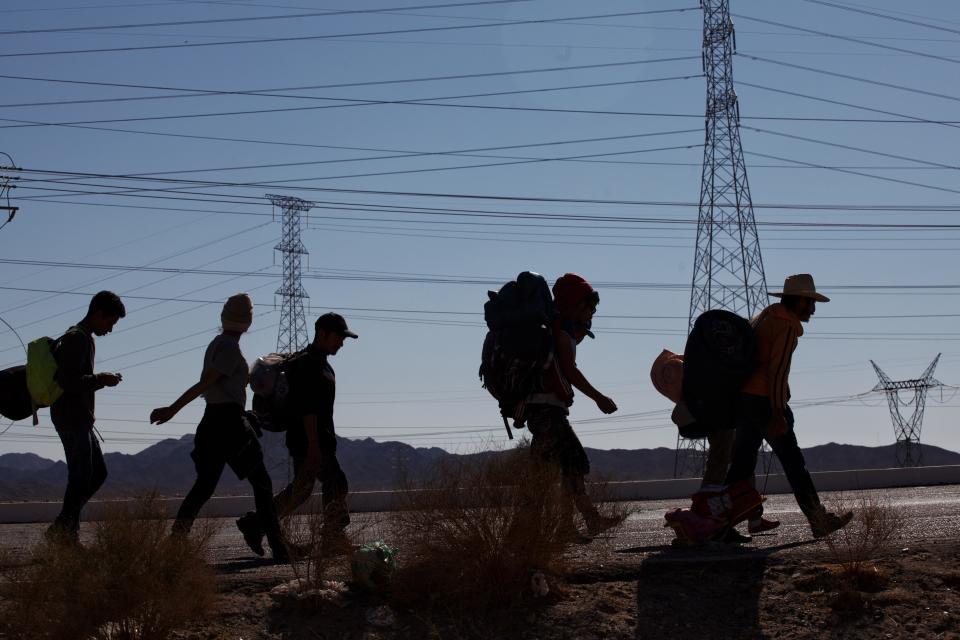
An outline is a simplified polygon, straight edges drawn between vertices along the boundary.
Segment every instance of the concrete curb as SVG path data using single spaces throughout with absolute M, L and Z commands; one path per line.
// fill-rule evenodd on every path
M 811 474 L 818 491 L 853 491 L 884 488 L 960 484 L 960 465 L 947 466 L 819 472 Z M 685 500 L 699 488 L 699 478 L 611 482 L 605 486 L 610 500 L 619 501 L 676 499 Z M 18 503 L 0 503 L 0 524 L 51 522 L 60 511 L 61 502 L 22 502 Z M 401 491 L 372 491 L 352 493 L 349 497 L 349 509 L 354 512 L 390 511 L 399 508 Z M 205 506 L 201 513 L 202 517 L 236 517 L 254 508 L 252 496 L 213 497 Z M 84 510 L 84 520 L 98 520 L 124 500 L 110 501 L 91 501 Z M 764 492 L 768 494 L 790 493 L 789 485 L 784 475 L 772 475 L 767 479 Z M 171 518 L 175 515 L 183 498 L 160 498 L 161 503 Z M 301 511 L 307 512 L 320 506 L 315 496 Z M 764 477 L 758 477 L 759 488 L 764 489 Z

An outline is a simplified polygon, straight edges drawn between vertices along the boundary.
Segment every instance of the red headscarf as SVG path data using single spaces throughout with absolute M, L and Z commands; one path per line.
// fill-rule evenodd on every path
M 599 297 L 592 286 L 580 275 L 573 273 L 566 273 L 555 282 L 552 290 L 556 306 L 561 315 L 568 315 L 574 312 L 579 304 L 587 298 L 591 296 Z

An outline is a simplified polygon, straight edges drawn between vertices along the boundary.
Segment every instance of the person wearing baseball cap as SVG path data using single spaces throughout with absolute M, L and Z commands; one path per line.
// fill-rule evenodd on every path
M 757 368 L 742 390 L 738 405 L 736 434 L 732 461 L 726 477 L 727 486 L 753 476 L 759 448 L 765 438 L 779 459 L 801 510 L 808 520 L 814 538 L 822 538 L 847 525 L 853 517 L 852 511 L 839 515 L 827 512 L 821 503 L 805 462 L 794 431 L 794 416 L 789 406 L 790 392 L 788 381 L 792 356 L 803 333 L 802 323 L 807 323 L 815 313 L 817 302 L 827 303 L 830 299 L 816 290 L 811 274 L 796 274 L 786 278 L 782 291 L 768 293 L 781 300 L 767 307 L 751 321 L 757 336 Z
M 289 387 L 288 395 L 290 406 L 285 442 L 293 462 L 294 479 L 274 497 L 278 516 L 281 520 L 290 515 L 308 500 L 317 481 L 321 483 L 323 516 L 320 544 L 320 552 L 325 555 L 337 555 L 350 552 L 352 546 L 345 532 L 350 519 L 347 507 L 348 482 L 336 456 L 337 442 L 333 418 L 336 383 L 336 377 L 328 359 L 337 354 L 347 338 L 357 339 L 358 335 L 349 329 L 343 316 L 329 311 L 315 320 L 315 337 L 311 344 L 291 358 L 285 372 Z M 248 513 L 236 522 L 250 548 L 256 547 L 262 537 L 255 514 Z

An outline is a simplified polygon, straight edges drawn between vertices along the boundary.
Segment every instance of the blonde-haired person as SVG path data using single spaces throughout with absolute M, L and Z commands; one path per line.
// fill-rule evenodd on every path
M 212 497 L 225 466 L 229 465 L 239 479 L 247 479 L 253 489 L 257 516 L 269 542 L 274 560 L 287 562 L 287 554 L 282 539 L 273 500 L 272 482 L 264 464 L 262 450 L 256 434 L 244 418 L 249 368 L 239 346 L 240 338 L 252 324 L 253 304 L 246 292 L 229 297 L 221 312 L 222 332 L 211 341 L 205 352 L 200 380 L 188 389 L 170 406 L 154 409 L 150 415 L 150 423 L 162 424 L 173 418 L 182 408 L 202 394 L 206 402 L 206 408 L 196 431 L 192 454 L 198 477 L 179 508 L 173 530 L 177 536 L 188 533 L 202 506 Z M 263 555 L 262 546 L 256 552 Z

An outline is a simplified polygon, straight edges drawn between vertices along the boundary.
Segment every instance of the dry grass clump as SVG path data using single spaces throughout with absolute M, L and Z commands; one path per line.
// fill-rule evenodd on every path
M 285 519 L 281 523 L 283 534 L 288 546 L 293 571 L 300 590 L 310 590 L 321 587 L 330 559 L 322 553 L 321 543 L 324 521 L 322 508 L 319 499 L 315 497 L 308 503 L 306 513 Z
M 160 640 L 168 637 L 173 630 L 201 617 L 211 609 L 215 595 L 215 578 L 202 557 L 213 530 L 207 529 L 188 539 L 170 539 L 163 506 L 151 496 L 113 509 L 102 522 L 97 523 L 94 541 L 87 547 L 45 543 L 33 548 L 31 563 L 15 571 L 1 586 L 3 630 L 10 637 L 65 640 Z
M 899 538 L 904 526 L 904 514 L 884 500 L 867 495 L 853 501 L 839 499 L 830 506 L 833 511 L 842 512 L 853 509 L 855 518 L 844 528 L 824 538 L 834 563 L 831 570 L 836 579 L 837 599 L 835 603 L 837 609 L 852 611 L 861 609 L 864 605 L 863 593 L 875 593 L 882 590 L 887 586 L 889 578 L 888 573 L 876 565 L 876 561 L 886 554 Z
M 855 512 L 855 517 L 847 526 L 832 534 L 825 539 L 828 549 L 836 564 L 842 567 L 847 577 L 854 581 L 862 573 L 873 573 L 873 561 L 888 551 L 898 538 L 904 527 L 904 515 L 885 500 L 867 495 L 853 501 L 846 501 L 841 498 L 831 505 L 831 509 L 839 513 L 851 510 Z
M 401 564 L 393 578 L 392 599 L 403 605 L 435 604 L 463 610 L 479 610 L 517 603 L 532 596 L 531 579 L 560 575 L 563 551 L 570 540 L 564 528 L 570 517 L 556 467 L 535 462 L 525 447 L 443 467 L 421 489 L 404 492 L 402 510 L 394 514 Z

